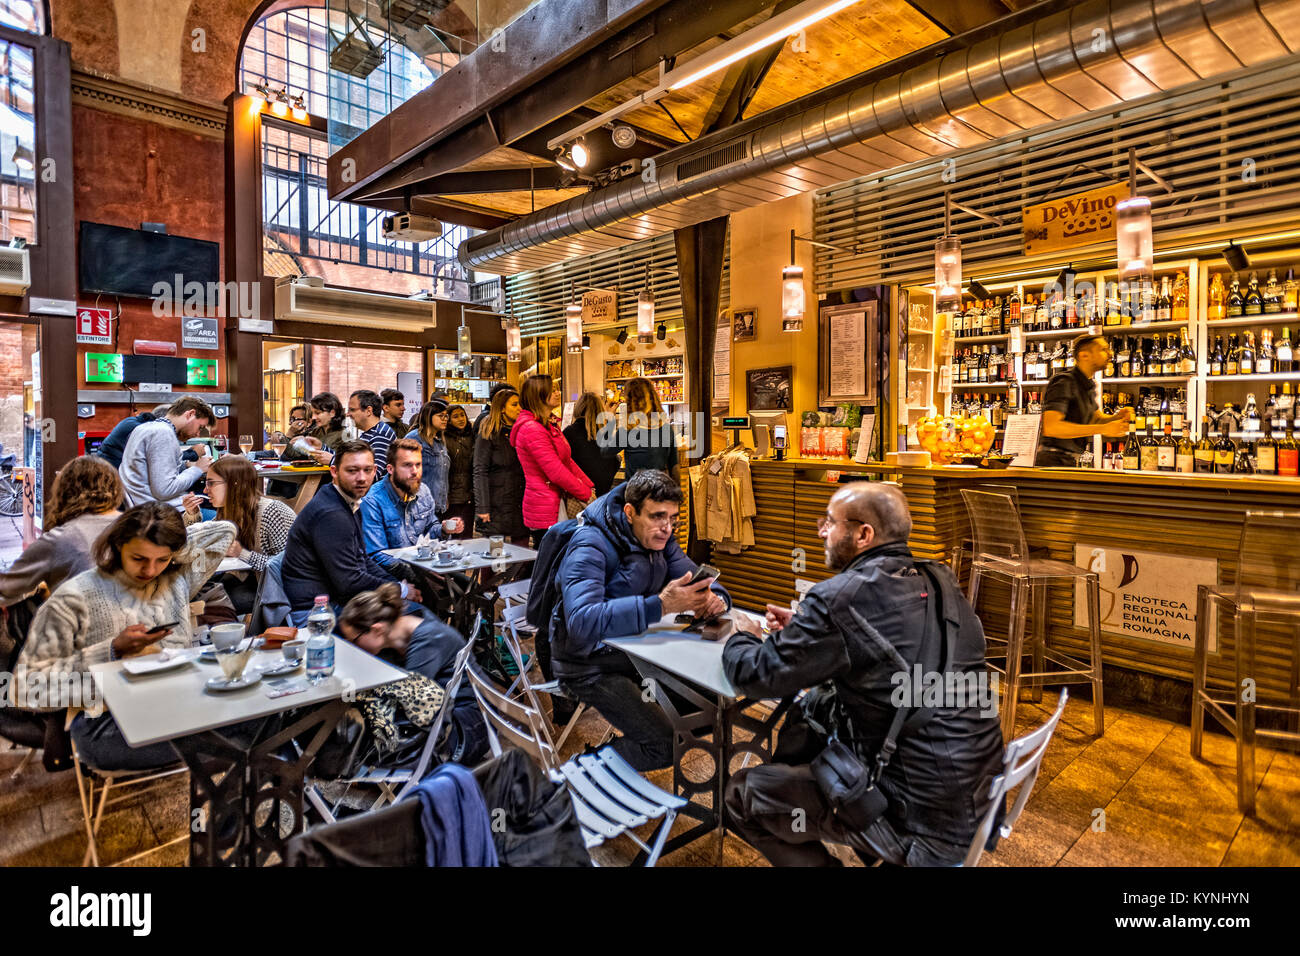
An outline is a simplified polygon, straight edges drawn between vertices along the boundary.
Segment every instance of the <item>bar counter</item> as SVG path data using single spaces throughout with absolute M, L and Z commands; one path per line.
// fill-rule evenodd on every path
M 711 561 L 721 570 L 723 583 L 742 605 L 786 604 L 796 595 L 796 579 L 818 581 L 828 577 L 816 523 L 838 485 L 827 481 L 826 473 L 899 481 L 910 504 L 914 524 L 910 544 L 916 556 L 945 561 L 971 537 L 962 491 L 986 485 L 1012 486 L 1017 492 L 1027 543 L 1054 559 L 1097 567 L 1102 576 L 1103 634 L 1103 661 L 1108 665 L 1190 684 L 1195 583 L 1230 585 L 1234 579 L 1240 534 L 1247 510 L 1300 510 L 1300 479 L 1288 478 L 1025 468 L 997 470 L 955 466 L 908 467 L 852 460 L 793 460 L 750 463 L 757 514 L 754 520 L 755 546 L 735 555 L 715 552 Z M 1257 674 L 1260 684 L 1277 692 L 1293 679 L 1285 634 L 1260 627 Z M 1087 632 L 1075 627 L 1070 587 L 1050 588 L 1049 639 L 1068 653 L 1083 654 Z M 1006 632 L 1007 587 L 993 583 L 981 595 L 979 612 L 990 636 Z M 1121 680 L 1136 697 L 1168 697 L 1172 688 L 1149 680 Z M 1231 661 L 1216 650 L 1210 656 L 1210 676 L 1231 680 Z M 1181 709 L 1182 690 L 1174 688 L 1165 702 Z M 1146 567 L 1144 580 L 1124 580 Z

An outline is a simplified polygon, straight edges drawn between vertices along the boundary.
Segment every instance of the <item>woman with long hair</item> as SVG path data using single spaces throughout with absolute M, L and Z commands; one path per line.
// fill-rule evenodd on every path
M 525 479 L 518 455 L 510 441 L 510 433 L 520 411 L 519 393 L 512 388 L 504 388 L 494 394 L 480 426 L 474 449 L 474 493 L 478 533 L 482 535 L 501 535 L 517 545 L 525 545 L 528 541 L 528 530 L 523 518 L 522 507 Z
M 575 406 L 573 422 L 562 431 L 570 446 L 574 462 L 593 482 L 595 494 L 599 496 L 609 491 L 620 466 L 619 449 L 616 430 L 605 427 L 606 406 L 602 398 L 590 390 L 581 396 Z
M 285 502 L 261 494 L 261 479 L 251 461 L 239 455 L 226 455 L 216 461 L 209 470 L 206 485 L 209 500 L 219 520 L 233 523 L 238 532 L 228 555 L 240 559 L 257 571 L 264 571 L 273 556 L 284 551 L 296 513 Z M 250 612 L 256 597 L 256 579 L 251 575 L 236 572 L 222 576 L 222 580 L 236 611 L 241 615 Z M 186 524 L 201 520 L 198 495 L 187 495 L 184 500 Z
M 638 472 L 644 470 L 666 471 L 675 481 L 678 477 L 678 456 L 676 431 L 653 384 L 647 379 L 639 377 L 628 381 L 624 390 L 627 407 L 627 426 L 620 442 L 625 449 L 625 481 L 630 480 Z
M 579 503 L 589 503 L 594 497 L 592 480 L 573 462 L 570 446 L 556 423 L 555 412 L 561 401 L 561 392 L 548 375 L 534 375 L 524 381 L 520 395 L 521 411 L 511 431 L 510 440 L 519 456 L 525 477 L 525 488 L 522 507 L 524 518 L 535 543 L 539 542 L 545 531 L 566 515 L 561 514 L 567 496 Z
M 432 398 L 421 407 L 414 427 L 404 437 L 416 440 L 420 443 L 422 451 L 422 482 L 428 486 L 433 497 L 435 512 L 441 517 L 448 510 L 450 458 L 444 438 L 448 423 L 449 404 L 440 398 Z
M 330 392 L 322 392 L 312 397 L 309 403 L 311 424 L 301 436 L 302 441 L 295 440 L 287 446 L 282 456 L 283 461 L 313 458 L 323 464 L 328 464 L 337 448 L 344 441 L 344 407 L 337 395 Z M 304 450 L 304 443 L 309 450 Z
M 355 595 L 343 609 L 338 620 L 339 635 L 371 654 L 444 685 L 453 677 L 455 658 L 465 645 L 465 638 L 427 611 L 417 614 L 406 613 L 410 604 L 402 598 L 399 586 L 394 583 Z M 486 754 L 488 743 L 486 728 L 469 680 L 464 679 L 452 704 L 453 737 L 448 748 L 451 760 L 472 766 Z
M 94 544 L 94 567 L 66 580 L 41 607 L 32 622 L 16 669 L 23 681 L 29 671 L 62 674 L 86 672 L 91 665 L 156 649 L 155 645 L 186 647 L 193 642 L 189 604 L 226 555 L 237 533 L 234 525 L 223 520 L 193 524 L 187 529 L 179 510 L 157 501 L 133 507 L 117 518 Z M 74 721 L 70 732 L 82 760 L 100 770 L 148 769 L 176 761 L 175 750 L 167 743 L 137 748 L 128 747 L 110 713 L 93 718 L 82 712 Z
M 123 490 L 116 469 L 100 457 L 87 455 L 73 459 L 59 470 L 51 487 L 45 513 L 43 534 L 18 557 L 7 571 L 0 574 L 0 603 L 6 606 L 18 602 L 30 594 L 43 582 L 52 592 L 65 580 L 91 567 L 94 563 L 91 554 L 93 543 L 119 516 Z
M 447 514 L 441 517 L 457 517 L 463 520 L 462 530 L 452 537 L 467 538 L 472 536 L 474 520 L 473 462 L 474 456 L 475 435 L 465 410 L 461 405 L 451 405 L 448 412 L 448 426 L 444 435 L 444 442 L 449 454 L 448 499 Z

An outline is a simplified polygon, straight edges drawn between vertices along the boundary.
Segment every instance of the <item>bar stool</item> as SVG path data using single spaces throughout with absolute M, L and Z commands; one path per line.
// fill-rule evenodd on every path
M 1295 546 L 1296 532 L 1300 525 L 1300 512 L 1248 511 L 1239 543 L 1236 582 L 1232 588 L 1199 586 L 1194 651 L 1190 754 L 1201 760 L 1205 716 L 1207 712 L 1232 734 L 1236 743 L 1238 808 L 1247 815 L 1255 814 L 1255 747 L 1260 737 L 1300 746 L 1300 555 Z M 1275 650 L 1290 658 L 1285 704 L 1262 702 L 1257 665 L 1257 625 L 1261 620 L 1281 628 L 1281 634 L 1267 633 Z M 1218 651 L 1221 659 L 1230 655 L 1234 681 L 1232 688 L 1218 687 L 1227 696 L 1219 696 L 1208 686 L 1208 619 L 1221 608 L 1232 614 L 1234 639 L 1230 648 L 1225 640 Z M 1289 730 L 1260 729 L 1255 725 L 1258 710 L 1289 714 Z
M 965 555 L 975 553 L 973 538 L 967 536 L 951 550 L 949 558 L 950 567 L 959 585 L 964 588 L 970 583 L 963 578 L 963 567 Z M 1018 488 L 1014 485 L 982 483 L 978 486 L 978 490 L 988 490 L 1008 495 L 1019 509 Z M 1031 555 L 1035 551 L 1031 548 Z
M 1094 714 L 1094 735 L 1104 735 L 1104 711 L 1100 633 L 1100 586 L 1098 574 L 1068 562 L 1034 556 L 1028 548 L 1016 502 L 1007 494 L 967 489 L 961 490 L 969 513 L 974 545 L 970 589 L 970 603 L 975 606 L 984 577 L 1005 580 L 1011 589 L 1005 669 L 989 665 L 1002 676 L 1004 687 L 1002 725 L 1004 740 L 1012 739 L 1016 707 L 1022 683 L 1029 680 L 1036 697 L 1040 697 L 1042 684 L 1091 683 Z M 1089 639 L 1089 658 L 1087 663 L 1046 646 L 1047 586 L 1052 583 L 1073 582 L 1083 578 L 1086 586 Z M 1034 616 L 1029 638 L 1034 670 L 1022 671 L 1022 659 L 1025 654 L 1026 616 Z M 1059 670 L 1045 670 L 1047 662 L 1059 666 Z

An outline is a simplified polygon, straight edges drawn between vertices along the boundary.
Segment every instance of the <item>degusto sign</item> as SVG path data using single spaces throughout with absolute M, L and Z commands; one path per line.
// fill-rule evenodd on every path
M 1218 581 L 1218 560 L 1075 543 L 1075 564 L 1097 572 L 1100 582 L 1101 630 L 1119 637 L 1138 639 L 1192 649 L 1195 636 L 1198 586 L 1204 584 L 1214 588 Z M 1085 582 L 1080 578 L 1076 584 L 1074 625 L 1079 628 L 1087 628 Z M 1213 620 L 1209 629 L 1208 651 L 1214 654 L 1216 647 Z

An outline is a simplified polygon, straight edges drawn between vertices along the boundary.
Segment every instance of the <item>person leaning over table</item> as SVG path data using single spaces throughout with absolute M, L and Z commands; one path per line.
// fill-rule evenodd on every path
M 723 672 L 742 696 L 761 698 L 785 697 L 815 687 L 802 704 L 824 727 L 830 713 L 838 722 L 841 742 L 853 747 L 865 767 L 871 766 L 897 712 L 895 675 L 911 676 L 915 664 L 930 672 L 940 668 L 938 645 L 921 665 L 922 641 L 928 622 L 958 621 L 955 658 L 940 665 L 952 688 L 954 675 L 987 675 L 984 634 L 979 620 L 946 565 L 932 564 L 940 595 L 917 569 L 907 543 L 913 522 L 902 490 L 890 483 L 861 481 L 844 486 L 832 496 L 818 530 L 825 543 L 825 564 L 837 574 L 810 589 L 796 612 L 768 604 L 767 625 L 776 631 L 764 641 L 754 624 L 742 620 L 722 651 Z M 787 717 L 772 764 L 742 770 L 731 778 L 725 798 L 734 831 L 778 866 L 838 866 L 822 841 L 868 847 L 873 855 L 895 865 L 953 865 L 962 862 L 988 804 L 989 784 L 1002 765 L 1003 745 L 997 712 L 969 699 L 940 706 L 920 726 L 903 726 L 878 788 L 890 800 L 886 813 L 864 831 L 850 832 L 831 808 L 816 781 L 810 764 L 827 744 L 795 710 Z M 792 826 L 796 809 L 803 826 Z M 834 698 L 821 687 L 833 683 Z
M 459 517 L 441 521 L 434 510 L 432 494 L 422 480 L 422 450 L 419 442 L 407 437 L 392 443 L 386 476 L 373 485 L 362 500 L 360 510 L 366 553 L 377 564 L 393 575 L 406 575 L 406 564 L 383 551 L 414 546 L 420 537 L 440 538 L 463 529 L 463 521 Z
M 558 571 L 564 619 L 550 624 L 551 665 L 567 696 L 592 706 L 623 735 L 614 742 L 614 750 L 638 771 L 656 770 L 672 763 L 673 729 L 661 706 L 645 697 L 642 679 L 626 653 L 603 642 L 609 638 L 640 635 L 651 625 L 685 611 L 692 611 L 698 620 L 714 617 L 730 607 L 728 593 L 712 579 L 689 583 L 698 566 L 684 554 L 674 532 L 683 499 L 682 488 L 663 471 L 646 470 L 591 503 L 567 546 Z
M 331 392 L 321 392 L 309 400 L 311 425 L 300 437 L 311 449 L 310 453 L 302 450 L 297 439 L 288 445 L 281 457 L 285 461 L 314 459 L 318 464 L 328 465 L 335 451 L 344 439 L 344 408 L 338 397 Z
M 86 455 L 74 459 L 59 469 L 52 485 L 44 517 L 44 531 L 0 576 L 0 605 L 9 606 L 31 594 L 42 582 L 52 591 L 69 578 L 94 566 L 92 554 L 94 542 L 120 515 L 123 491 L 117 472 L 108 462 L 92 455 Z
M 193 642 L 189 605 L 227 553 L 237 533 L 231 522 L 213 521 L 186 526 L 179 511 L 167 504 L 152 502 L 129 509 L 102 534 L 94 548 L 95 567 L 65 581 L 37 611 L 16 668 L 19 681 L 32 671 L 51 675 L 88 672 L 90 665 L 158 650 L 156 646 L 187 647 Z M 169 742 L 136 748 L 128 746 L 110 713 L 93 717 L 82 711 L 74 720 L 69 731 L 82 761 L 99 770 L 145 770 L 173 763 L 178 757 Z M 174 622 L 172 627 L 152 634 L 148 629 Z
M 204 476 L 212 464 L 205 445 L 199 446 L 204 453 L 192 464 L 182 468 L 183 443 L 197 436 L 204 427 L 209 427 L 215 419 L 213 409 L 201 399 L 193 396 L 183 396 L 171 404 L 163 417 L 137 426 L 126 443 L 119 472 L 127 505 L 137 505 L 152 501 L 163 501 L 179 507 L 184 494 Z
M 165 415 L 169 406 L 161 403 L 149 411 L 140 412 L 124 419 L 115 426 L 100 444 L 94 453 L 116 468 L 120 467 L 124 450 L 130 435 L 139 425 L 156 420 Z
M 396 580 L 392 574 L 369 558 L 364 545 L 360 507 L 372 484 L 374 475 L 373 452 L 365 442 L 353 440 L 340 445 L 330 467 L 332 483 L 322 489 L 299 514 L 290 532 L 281 570 L 282 585 L 291 608 L 290 619 L 295 626 L 303 626 L 317 595 L 326 595 L 336 613 L 356 594 Z M 411 584 L 401 584 L 402 594 L 409 599 L 418 600 L 419 594 Z
M 1056 373 L 1048 383 L 1042 405 L 1042 434 L 1035 460 L 1035 467 L 1077 467 L 1077 458 L 1091 447 L 1090 437 L 1096 435 L 1111 438 L 1123 438 L 1127 433 L 1127 423 L 1133 419 L 1134 412 L 1131 407 L 1122 408 L 1114 415 L 1103 414 L 1099 410 L 1093 376 L 1099 370 L 1104 368 L 1111 356 L 1106 337 L 1085 333 L 1071 342 L 1075 363 L 1074 368 Z

